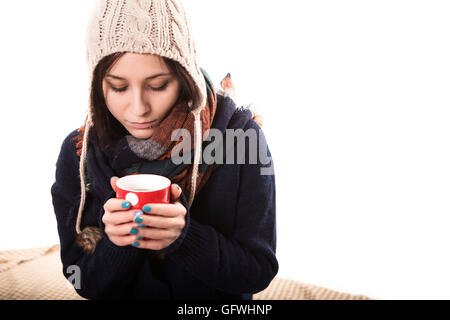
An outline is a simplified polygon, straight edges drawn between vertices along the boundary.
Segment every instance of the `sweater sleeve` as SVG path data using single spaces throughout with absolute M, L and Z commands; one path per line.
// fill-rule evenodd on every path
M 276 247 L 275 190 L 275 177 L 273 173 L 273 162 L 262 131 L 258 141 L 259 145 L 267 148 L 269 163 L 264 165 L 259 158 L 256 164 L 249 163 L 249 147 L 246 143 L 246 159 L 245 164 L 238 165 L 240 169 L 239 195 L 236 207 L 234 232 L 232 236 L 226 236 L 210 225 L 203 224 L 191 217 L 182 242 L 176 250 L 167 255 L 167 258 L 185 267 L 191 274 L 207 285 L 221 291 L 232 293 L 256 293 L 266 288 L 278 272 L 278 262 L 275 255 Z M 252 119 L 244 129 L 261 130 Z
M 76 153 L 75 145 L 71 140 L 77 134 L 74 130 L 63 142 L 56 165 L 55 181 L 51 188 L 52 200 L 56 217 L 61 249 L 60 253 L 65 277 L 71 280 L 77 293 L 83 297 L 90 299 L 121 298 L 134 290 L 135 283 L 138 279 L 137 275 L 145 277 L 149 288 L 153 290 L 155 295 L 163 297 L 169 295 L 169 290 L 166 285 L 151 275 L 150 267 L 142 268 L 148 264 L 143 250 L 130 246 L 119 247 L 111 242 L 102 229 L 103 237 L 99 242 L 93 254 L 86 253 L 75 243 L 76 236 L 75 225 L 80 199 L 79 157 Z M 101 218 L 104 203 L 108 199 L 99 199 L 91 192 L 84 208 L 83 217 L 95 215 Z M 72 280 L 73 270 L 79 270 L 79 282 Z

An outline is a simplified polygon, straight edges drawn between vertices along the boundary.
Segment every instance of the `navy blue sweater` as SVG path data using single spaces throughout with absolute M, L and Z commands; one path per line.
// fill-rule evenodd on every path
M 67 279 L 72 275 L 70 265 L 79 266 L 81 273 L 80 286 L 74 286 L 80 296 L 90 299 L 112 299 L 123 298 L 146 299 L 252 299 L 252 294 L 261 291 L 267 287 L 278 271 L 278 263 L 276 258 L 275 179 L 274 175 L 261 175 L 261 168 L 273 167 L 273 163 L 263 164 L 260 159 L 253 165 L 249 160 L 249 143 L 245 143 L 245 164 L 217 164 L 209 180 L 196 197 L 189 210 L 184 193 L 180 198 L 187 210 L 185 227 L 177 240 L 167 247 L 157 252 L 164 253 L 164 259 L 158 259 L 154 251 L 130 246 L 119 247 L 112 243 L 104 232 L 102 217 L 104 213 L 103 205 L 109 199 L 116 196 L 109 183 L 111 176 L 124 176 L 124 167 L 140 159 L 132 153 L 119 154 L 122 147 L 115 149 L 118 153 L 106 159 L 99 155 L 88 157 L 87 169 L 91 184 L 87 195 L 81 228 L 98 225 L 103 235 L 93 254 L 84 253 L 75 242 L 76 235 L 75 226 L 80 197 L 79 157 L 76 153 L 75 143 L 71 139 L 78 133 L 75 129 L 64 140 L 56 165 L 56 176 L 51 191 L 60 240 L 63 272 Z M 212 127 L 226 133 L 226 129 L 261 129 L 252 119 L 249 111 L 235 106 L 231 99 L 218 95 L 218 105 Z M 98 143 L 94 136 L 90 137 L 91 144 Z M 264 135 L 260 135 L 261 143 L 266 146 Z M 267 156 L 272 157 L 267 147 Z M 235 155 L 238 149 L 235 142 Z

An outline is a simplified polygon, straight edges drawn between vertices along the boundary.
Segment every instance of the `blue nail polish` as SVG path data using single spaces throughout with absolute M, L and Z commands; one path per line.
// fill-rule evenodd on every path
M 130 203 L 125 201 L 125 202 L 122 203 L 122 208 L 126 209 L 130 208 Z
M 143 212 L 140 210 L 138 210 L 134 212 L 134 216 L 143 215 Z
M 145 212 L 150 212 L 151 211 L 151 207 L 147 205 L 146 205 L 141 209 Z
M 143 224 L 138 224 L 138 227 L 147 227 L 147 225 Z
M 137 235 L 139 231 L 137 230 L 139 229 L 133 228 L 130 230 L 130 234 L 136 235 L 136 233 Z
M 137 216 L 134 218 L 134 222 L 137 223 L 142 223 L 143 221 L 143 217 L 141 216 Z
M 140 243 L 136 241 L 136 242 L 133 243 L 133 246 L 137 247 L 141 244 Z
M 143 240 L 143 237 L 139 236 L 137 236 L 137 240 Z

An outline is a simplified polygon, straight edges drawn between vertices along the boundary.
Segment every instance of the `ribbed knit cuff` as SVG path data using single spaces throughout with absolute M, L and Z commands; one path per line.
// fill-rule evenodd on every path
M 182 231 L 180 235 L 175 241 L 165 248 L 164 247 L 163 249 L 156 251 L 165 255 L 168 255 L 176 251 L 181 245 L 183 243 L 190 226 L 190 212 L 188 204 L 185 196 L 184 193 L 181 193 L 180 200 L 183 205 L 186 209 L 187 210 L 185 218 L 185 226 Z
M 193 219 L 190 219 L 190 223 L 184 238 L 183 242 L 176 251 L 173 252 L 166 257 L 177 264 L 185 266 L 187 270 L 189 270 L 194 273 L 199 273 L 208 272 L 212 270 L 206 270 L 217 264 L 216 261 L 209 261 L 209 258 L 216 255 L 209 252 L 215 246 L 211 246 L 211 242 L 214 236 L 210 234 L 209 227 L 201 224 Z M 205 268 L 205 270 L 200 270 L 201 268 Z
M 109 241 L 109 239 L 105 238 L 99 242 L 96 254 L 98 255 L 98 259 L 114 268 L 115 272 L 129 272 L 126 270 L 134 270 L 138 260 L 142 253 L 137 251 L 132 247 L 118 247 Z
M 99 217 L 99 224 L 101 233 L 103 237 L 97 245 L 96 251 L 99 250 L 95 254 L 100 254 L 103 258 L 108 259 L 113 263 L 118 265 L 119 267 L 123 265 L 124 267 L 129 265 L 133 263 L 139 255 L 143 255 L 143 250 L 129 245 L 127 246 L 118 246 L 113 243 L 109 238 L 105 232 L 105 226 L 102 220 L 104 214 L 104 210 L 102 207 L 102 211 Z M 112 193 L 106 198 L 109 199 L 116 193 Z M 107 202 L 105 200 L 103 203 Z
M 104 261 L 113 266 L 115 270 L 126 270 L 131 267 L 135 268 L 136 262 L 140 256 L 144 255 L 144 250 L 136 248 L 132 246 L 116 246 L 103 232 L 103 237 L 98 243 L 94 253 L 100 261 Z

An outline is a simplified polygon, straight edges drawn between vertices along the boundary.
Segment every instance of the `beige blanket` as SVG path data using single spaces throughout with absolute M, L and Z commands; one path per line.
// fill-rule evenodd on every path
M 63 275 L 59 252 L 59 245 L 53 245 L 55 246 L 20 250 L 14 250 L 0 251 L 0 300 L 19 300 L 23 299 L 32 300 L 84 300 L 76 292 L 72 286 Z M 371 298 L 361 295 L 356 295 L 340 292 L 317 286 L 302 283 L 298 281 L 276 277 L 266 289 L 252 296 L 256 300 L 368 300 Z

